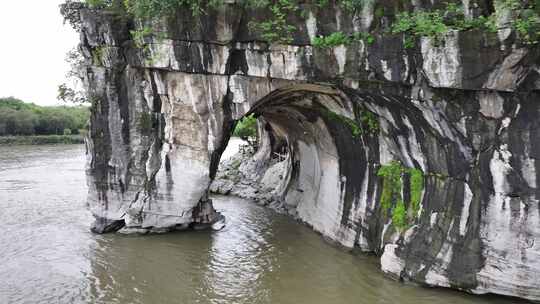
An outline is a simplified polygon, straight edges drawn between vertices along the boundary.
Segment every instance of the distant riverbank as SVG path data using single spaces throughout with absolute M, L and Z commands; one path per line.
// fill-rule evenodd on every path
M 33 135 L 31 136 L 0 136 L 0 145 L 31 145 L 54 144 L 80 144 L 84 143 L 84 135 Z

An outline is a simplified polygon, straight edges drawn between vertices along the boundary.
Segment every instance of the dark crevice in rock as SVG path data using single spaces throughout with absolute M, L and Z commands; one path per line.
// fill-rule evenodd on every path
M 229 75 L 236 74 L 234 73 L 240 72 L 244 75 L 248 75 L 248 70 L 249 68 L 246 59 L 245 51 L 233 49 L 230 53 L 229 58 L 229 62 L 227 63 L 226 74 Z

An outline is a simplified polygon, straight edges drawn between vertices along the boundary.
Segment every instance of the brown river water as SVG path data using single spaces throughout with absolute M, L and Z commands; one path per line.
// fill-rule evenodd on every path
M 0 147 L 0 303 L 186 303 L 250 303 L 305 304 L 402 303 L 427 304 L 450 303 L 520 303 L 516 300 L 493 296 L 481 297 L 444 289 L 431 289 L 396 282 L 384 277 L 378 269 L 378 260 L 374 257 L 347 252 L 328 244 L 317 234 L 292 219 L 239 198 L 219 196 L 214 197 L 216 208 L 227 217 L 227 227 L 219 232 L 202 231 L 140 236 L 126 236 L 113 234 L 95 235 L 88 231 L 92 218 L 85 206 L 84 147 L 79 145 Z

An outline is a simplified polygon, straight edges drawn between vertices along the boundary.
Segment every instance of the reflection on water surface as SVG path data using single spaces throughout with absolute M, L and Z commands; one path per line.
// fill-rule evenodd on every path
M 12 147 L 0 147 L 0 222 L 2 226 L 0 253 L 0 303 L 259 303 L 292 303 L 297 304 L 338 303 L 430 303 L 516 303 L 516 300 L 496 297 L 478 297 L 446 290 L 421 288 L 388 280 L 379 272 L 376 258 L 344 252 L 324 242 L 320 236 L 291 219 L 238 198 L 226 197 L 214 197 L 216 207 L 227 216 L 227 227 L 219 232 L 198 231 L 146 236 L 94 235 L 87 230 L 93 218 L 85 208 L 84 146 L 16 146 Z

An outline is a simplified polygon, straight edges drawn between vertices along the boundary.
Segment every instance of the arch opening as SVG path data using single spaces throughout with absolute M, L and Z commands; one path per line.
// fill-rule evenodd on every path
M 211 191 L 223 194 L 233 194 L 257 200 L 264 204 L 297 217 L 317 231 L 341 243 L 345 243 L 352 247 L 355 242 L 354 238 L 346 239 L 351 233 L 343 233 L 343 227 L 350 227 L 352 205 L 360 194 L 363 176 L 368 171 L 368 157 L 365 145 L 378 140 L 378 116 L 361 103 L 353 103 L 341 90 L 321 85 L 302 84 L 282 88 L 274 91 L 253 104 L 243 117 L 254 115 L 258 118 L 260 138 L 259 149 L 252 156 L 240 158 L 223 162 L 216 179 L 212 184 Z M 240 159 L 245 162 L 239 166 Z

